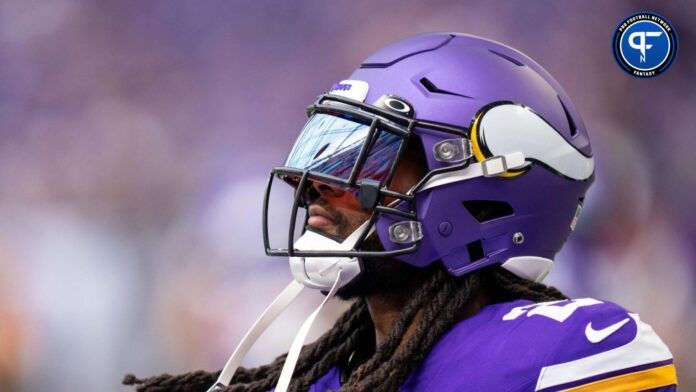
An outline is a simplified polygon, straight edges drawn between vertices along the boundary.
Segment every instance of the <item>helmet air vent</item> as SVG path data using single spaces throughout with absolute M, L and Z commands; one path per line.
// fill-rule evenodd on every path
M 468 211 L 478 222 L 483 223 L 496 219 L 508 216 L 513 215 L 514 211 L 508 202 L 489 200 L 470 200 L 463 202 L 464 206 Z
M 467 248 L 469 255 L 469 261 L 474 262 L 484 258 L 484 253 L 481 239 L 474 241 L 467 244 Z
M 420 83 L 426 88 L 426 90 L 432 93 L 443 94 L 457 96 L 467 98 L 471 98 L 473 97 L 445 90 L 443 90 L 439 88 L 431 81 L 425 77 L 424 77 L 420 79 Z
M 571 137 L 573 137 L 577 135 L 577 127 L 571 116 L 568 111 L 560 96 L 558 98 L 564 111 L 566 118 L 567 119 Z
M 518 66 L 523 66 L 525 65 L 521 62 L 509 56 L 493 50 L 489 48 L 489 52 L 502 58 Z

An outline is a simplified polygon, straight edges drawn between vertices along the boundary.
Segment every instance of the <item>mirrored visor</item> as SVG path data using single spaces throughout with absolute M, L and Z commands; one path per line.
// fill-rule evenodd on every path
M 354 169 L 359 171 L 355 182 L 367 178 L 383 182 L 387 179 L 403 140 L 402 136 L 378 128 L 374 130 L 376 137 L 370 137 L 370 126 L 345 117 L 340 117 L 324 113 L 316 113 L 308 120 L 291 151 L 285 165 L 292 168 L 330 175 L 341 179 L 348 180 L 366 143 L 371 143 L 367 146 L 366 158 L 361 168 Z

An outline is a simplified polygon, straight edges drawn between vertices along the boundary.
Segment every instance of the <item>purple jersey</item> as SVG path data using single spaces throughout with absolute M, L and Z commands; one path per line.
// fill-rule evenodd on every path
M 477 314 L 458 323 L 440 339 L 421 365 L 411 374 L 401 387 L 401 391 L 572 391 L 675 391 L 677 380 L 672 356 L 669 350 L 649 325 L 641 321 L 638 315 L 612 303 L 585 298 L 581 299 L 537 303 L 521 300 L 487 306 Z M 339 370 L 334 368 L 320 379 L 310 388 L 310 392 L 322 392 L 340 389 Z

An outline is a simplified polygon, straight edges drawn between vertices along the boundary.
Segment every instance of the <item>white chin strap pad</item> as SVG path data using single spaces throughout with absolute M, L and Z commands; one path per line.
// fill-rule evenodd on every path
M 306 286 L 314 289 L 329 290 L 335 281 L 338 271 L 342 269 L 340 286 L 345 285 L 357 276 L 361 271 L 359 262 L 357 258 L 343 257 L 289 257 L 290 268 L 294 279 Z M 369 220 L 360 226 L 341 243 L 316 232 L 308 230 L 294 243 L 295 251 L 348 251 L 353 250 L 358 240 L 369 226 Z

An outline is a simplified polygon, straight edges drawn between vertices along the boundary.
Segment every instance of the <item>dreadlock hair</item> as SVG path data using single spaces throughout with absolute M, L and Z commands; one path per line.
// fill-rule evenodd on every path
M 491 302 L 496 303 L 522 299 L 540 302 L 567 299 L 565 295 L 555 288 L 518 277 L 497 265 L 459 278 L 452 277 L 441 268 L 435 270 L 412 294 L 390 332 L 376 348 L 374 327 L 364 299 L 360 298 L 337 320 L 333 327 L 315 342 L 304 347 L 295 370 L 295 377 L 290 385 L 289 391 L 307 391 L 312 384 L 334 367 L 346 364 L 355 352 L 366 349 L 371 350 L 371 356 L 355 369 L 342 386 L 341 391 L 368 391 L 389 392 L 396 391 L 411 373 L 429 353 L 441 336 L 463 317 L 464 307 L 484 289 L 491 297 Z M 200 391 L 205 392 L 216 380 L 220 372 L 197 371 L 175 376 L 164 374 L 140 380 L 131 374 L 124 377 L 123 384 L 135 385 L 138 392 L 183 391 L 189 392 Z M 265 392 L 271 390 L 277 382 L 285 359 L 285 353 L 267 365 L 251 369 L 239 368 L 226 391 L 243 392 Z M 404 340 L 406 330 L 411 330 L 410 336 Z M 416 314 L 422 310 L 422 317 L 417 321 Z

